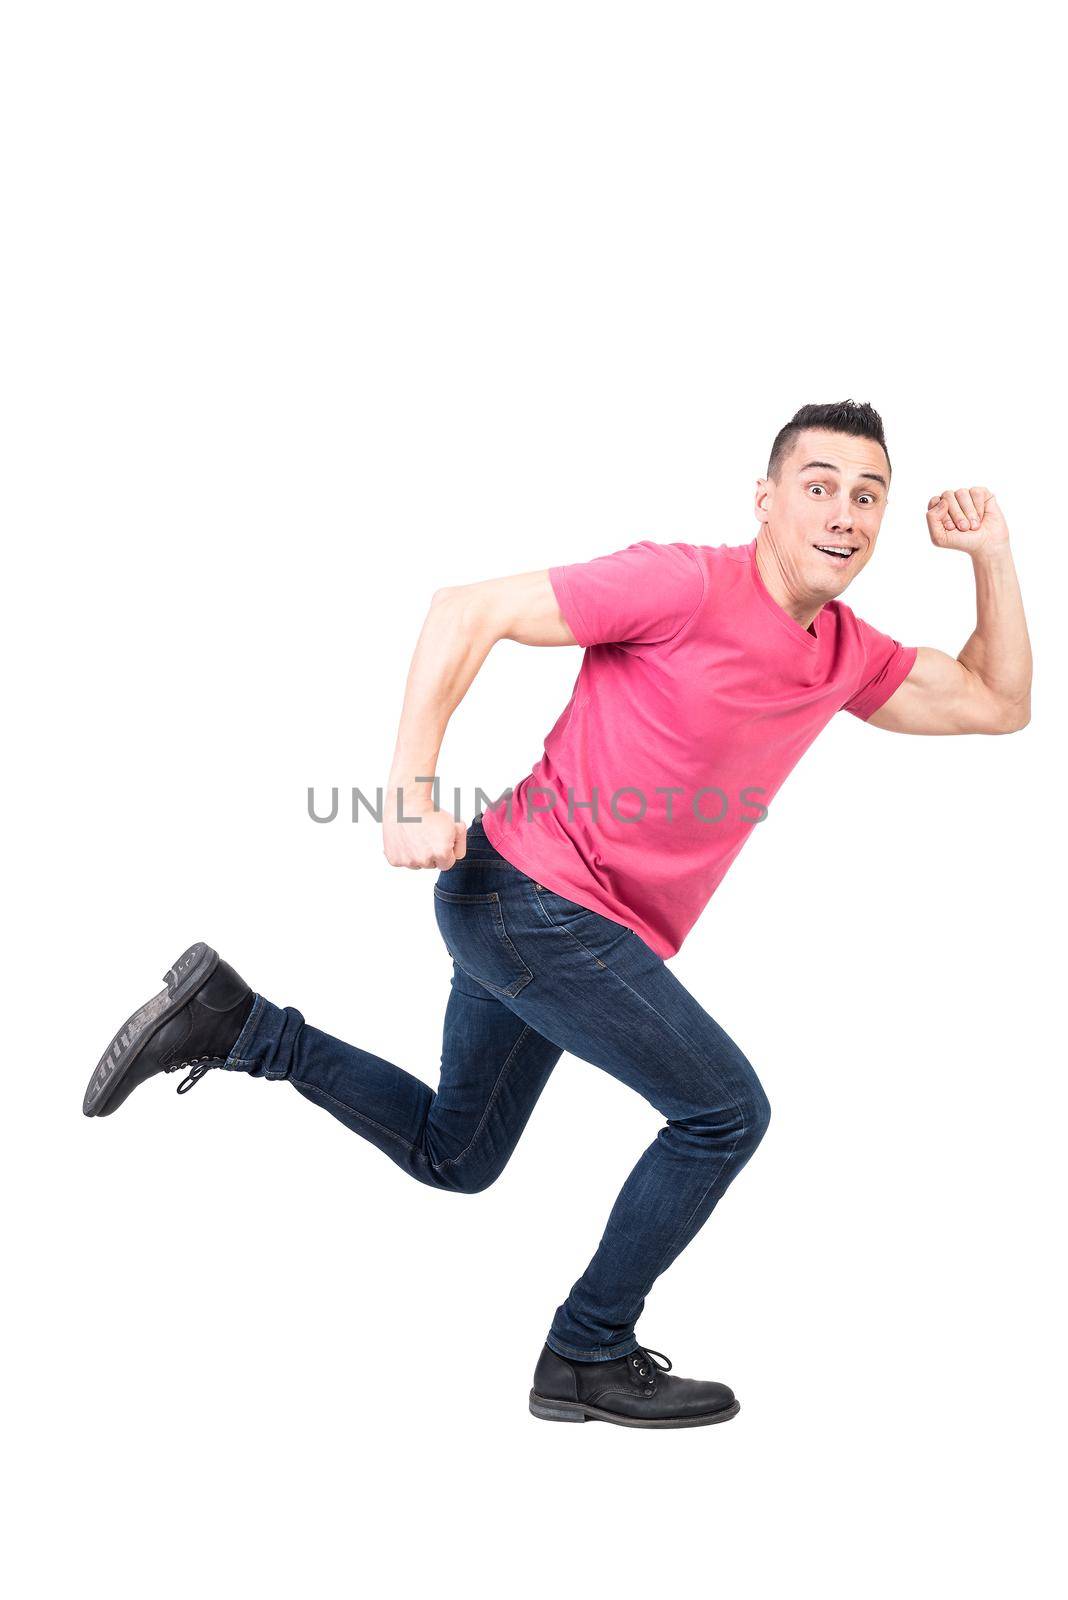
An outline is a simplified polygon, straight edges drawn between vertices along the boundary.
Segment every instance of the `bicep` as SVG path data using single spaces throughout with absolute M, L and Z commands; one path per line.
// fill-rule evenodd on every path
M 534 646 L 576 645 L 578 641 L 562 614 L 546 568 L 534 571 L 472 583 L 444 591 L 451 601 L 460 607 L 465 627 L 481 632 L 491 643 L 503 638 Z
M 872 725 L 886 730 L 920 734 L 939 734 L 988 733 L 998 731 L 998 714 L 996 704 L 982 680 L 954 657 L 931 647 L 918 647 L 915 662 L 909 674 L 890 697 L 866 719 Z

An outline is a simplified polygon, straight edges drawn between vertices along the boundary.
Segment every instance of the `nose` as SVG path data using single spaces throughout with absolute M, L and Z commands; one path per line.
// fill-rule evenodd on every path
M 851 530 L 854 524 L 854 520 L 851 508 L 848 502 L 840 502 L 835 509 L 835 513 L 828 525 L 828 531 L 846 531 Z

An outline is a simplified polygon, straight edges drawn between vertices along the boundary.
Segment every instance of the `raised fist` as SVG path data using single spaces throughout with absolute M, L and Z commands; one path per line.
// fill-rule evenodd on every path
M 994 495 L 982 486 L 945 491 L 929 500 L 927 514 L 927 525 L 932 542 L 938 547 L 962 550 L 972 554 L 983 548 L 1008 541 L 1008 528 Z

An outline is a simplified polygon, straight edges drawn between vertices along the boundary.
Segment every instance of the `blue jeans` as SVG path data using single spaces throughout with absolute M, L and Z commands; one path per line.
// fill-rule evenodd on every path
M 769 1103 L 748 1059 L 636 933 L 541 886 L 504 859 L 488 842 L 478 816 L 468 830 L 466 856 L 434 880 L 437 926 L 453 962 L 437 1091 L 389 1061 L 313 1029 L 293 1007 L 279 1008 L 259 995 L 226 1066 L 270 1079 L 288 1079 L 299 1092 L 375 1145 L 416 1180 L 439 1189 L 468 1194 L 486 1189 L 502 1172 L 557 1061 L 565 1050 L 602 1068 L 643 1096 L 667 1119 L 624 1183 L 593 1258 L 556 1311 L 546 1341 L 557 1354 L 579 1360 L 610 1360 L 637 1349 L 635 1325 L 654 1281 L 696 1235 L 724 1191 L 755 1150 L 769 1122 Z

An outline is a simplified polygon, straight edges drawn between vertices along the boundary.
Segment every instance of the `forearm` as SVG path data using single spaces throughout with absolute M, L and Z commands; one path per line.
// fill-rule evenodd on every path
M 1019 583 L 1008 542 L 975 553 L 972 557 L 976 584 L 977 626 L 956 659 L 980 679 L 992 697 L 1012 716 L 1029 717 L 1032 670 L 1031 650 Z
M 403 801 L 428 807 L 433 802 L 433 783 L 441 745 L 450 717 L 466 693 L 496 640 L 482 624 L 473 604 L 462 589 L 448 589 L 435 594 L 419 636 L 408 673 L 398 733 L 390 773 L 384 817 L 396 819 L 398 790 Z

